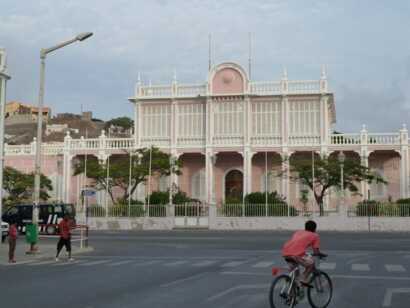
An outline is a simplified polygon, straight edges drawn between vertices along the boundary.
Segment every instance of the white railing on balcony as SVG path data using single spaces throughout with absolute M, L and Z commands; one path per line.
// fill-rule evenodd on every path
M 330 137 L 330 144 L 333 145 L 345 145 L 356 144 L 360 144 L 361 142 L 360 134 L 358 133 L 354 134 L 332 134 Z
M 306 135 L 304 136 L 289 136 L 289 144 L 292 145 L 302 145 L 300 146 L 307 145 L 319 145 L 320 143 L 320 136 L 312 136 Z
M 134 147 L 134 139 L 132 138 L 111 138 L 106 140 L 106 148 L 109 149 L 130 149 Z
M 144 138 L 141 138 L 141 143 L 143 147 L 148 147 L 152 145 L 152 146 L 161 147 L 165 147 L 169 146 L 171 141 L 169 137 L 148 137 Z
M 251 95 L 252 94 L 259 95 L 277 95 L 281 93 L 281 84 L 282 83 L 273 81 L 274 82 L 251 82 L 249 86 Z
M 213 139 L 213 144 L 216 145 L 224 145 L 228 146 L 233 145 L 242 145 L 244 140 L 243 136 L 214 136 Z
M 281 145 L 282 139 L 280 135 L 275 136 L 273 135 L 264 135 L 266 136 L 260 135 L 256 135 L 258 136 L 252 136 L 251 139 L 251 144 L 254 145 L 258 145 L 262 146 L 267 145 Z
M 205 144 L 205 137 L 194 137 L 196 136 L 191 137 L 187 136 L 189 137 L 178 137 L 177 140 L 177 145 L 180 146 L 204 146 Z
M 254 81 L 249 83 L 249 94 L 258 95 L 278 95 L 283 94 L 285 90 L 287 94 L 317 94 L 321 93 L 320 80 L 293 81 L 289 81 Z M 183 97 L 188 97 L 207 96 L 207 84 L 170 84 L 168 85 L 158 85 L 144 86 L 140 85 L 137 89 L 138 97 L 143 98 L 160 98 Z M 281 86 L 283 82 L 285 86 Z
M 320 93 L 320 81 L 318 80 L 309 80 L 305 81 L 288 81 L 288 93 L 293 94 L 313 94 Z
M 400 134 L 398 133 L 381 133 L 377 134 L 372 133 L 368 134 L 368 144 L 372 145 L 393 145 L 400 144 Z
M 153 98 L 160 97 L 172 97 L 172 86 L 170 85 L 160 86 L 154 85 L 156 86 L 141 86 L 140 90 L 141 96 L 146 97 L 155 97 Z
M 64 144 L 62 143 L 46 143 L 42 145 L 42 153 L 44 153 L 46 155 L 59 155 L 63 153 L 64 149 Z
M 31 154 L 33 149 L 33 154 L 35 149 L 29 144 L 30 145 L 11 145 L 5 144 L 5 151 L 6 155 L 14 155 Z
M 207 90 L 206 85 L 178 85 L 177 88 L 177 97 L 189 97 L 206 96 L 207 92 Z

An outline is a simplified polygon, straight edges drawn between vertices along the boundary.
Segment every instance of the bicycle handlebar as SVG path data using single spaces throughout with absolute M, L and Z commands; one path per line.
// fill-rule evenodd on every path
M 325 259 L 328 255 L 323 253 L 319 253 L 317 254 L 313 254 L 314 257 L 319 257 L 319 259 Z

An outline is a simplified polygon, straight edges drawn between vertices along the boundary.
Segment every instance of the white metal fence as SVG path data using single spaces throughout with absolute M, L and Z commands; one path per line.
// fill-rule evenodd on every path
M 348 216 L 351 217 L 367 217 L 365 216 L 372 217 L 410 217 L 410 204 L 390 203 L 363 202 L 359 204 L 348 209 Z

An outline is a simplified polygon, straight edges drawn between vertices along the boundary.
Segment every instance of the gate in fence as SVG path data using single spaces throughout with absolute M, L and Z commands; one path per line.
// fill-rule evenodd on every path
M 175 228 L 209 228 L 209 209 L 208 205 L 198 202 L 196 203 L 191 203 L 179 204 L 175 205 Z

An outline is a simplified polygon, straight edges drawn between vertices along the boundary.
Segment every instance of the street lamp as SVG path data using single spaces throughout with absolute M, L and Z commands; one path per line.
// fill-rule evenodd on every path
M 6 51 L 0 47 L 0 225 L 2 221 L 2 210 L 3 188 L 2 190 L 3 184 L 3 180 L 4 158 L 4 127 L 5 115 L 6 93 L 6 84 L 10 77 L 7 73 L 6 68 Z
M 38 104 L 37 127 L 37 131 L 35 161 L 35 169 L 34 192 L 34 202 L 32 218 L 32 222 L 37 231 L 38 219 L 38 208 L 40 201 L 40 186 L 41 164 L 41 155 L 42 133 L 42 124 L 44 92 L 45 70 L 45 61 L 47 54 L 48 54 L 75 42 L 79 41 L 83 41 L 94 34 L 90 32 L 86 32 L 78 35 L 72 39 L 63 42 L 52 47 L 40 50 L 41 67 L 40 68 L 40 80 L 39 97 Z M 31 251 L 35 250 L 34 249 L 34 244 L 31 245 Z
M 340 172 L 342 197 L 342 206 L 344 206 L 344 196 L 345 198 L 344 191 L 344 169 L 345 155 L 343 151 L 340 151 L 338 155 L 338 160 L 340 164 L 340 168 L 341 168 Z

